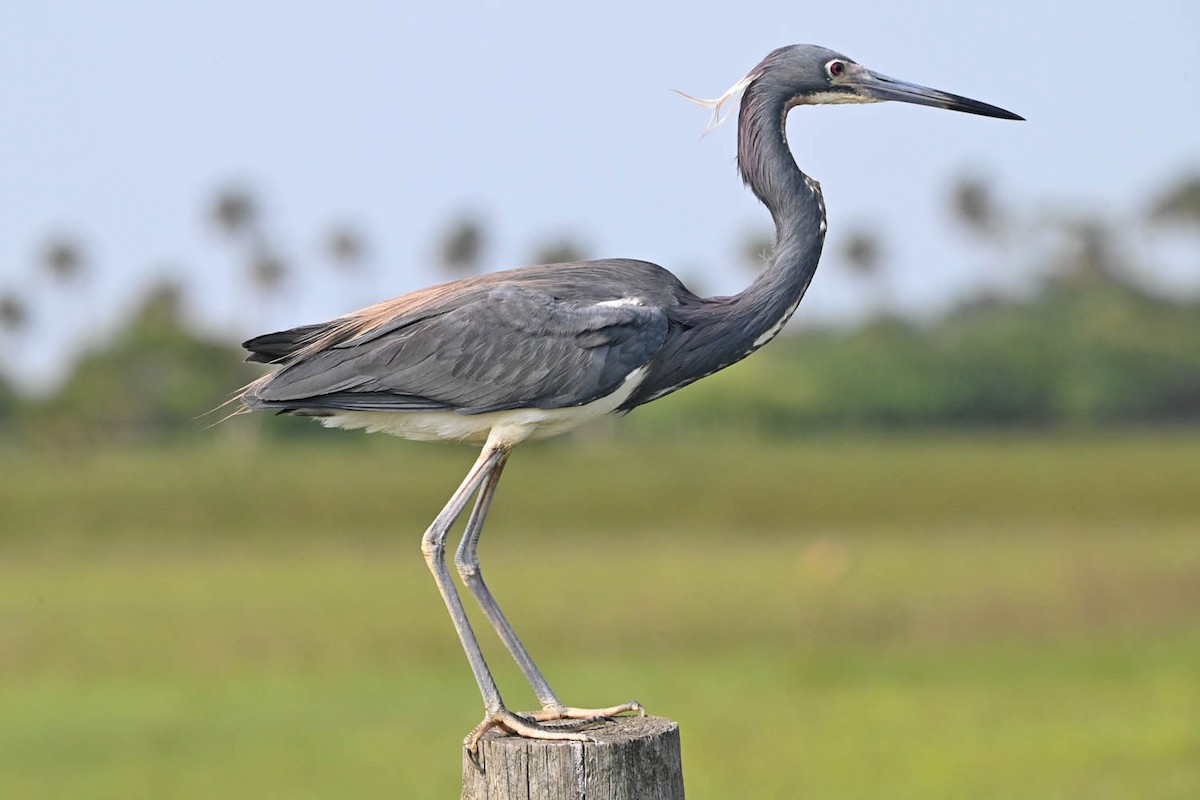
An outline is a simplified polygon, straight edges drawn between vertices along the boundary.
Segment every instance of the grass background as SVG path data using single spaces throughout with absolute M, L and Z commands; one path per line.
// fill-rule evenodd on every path
M 1195 798 L 1200 788 L 1200 434 L 1173 432 L 1091 436 L 993 435 L 813 438 L 797 442 L 583 440 L 522 447 L 506 472 L 481 549 L 488 581 L 558 693 L 569 704 L 604 705 L 633 698 L 682 723 L 686 783 L 691 798 Z M 458 795 L 459 740 L 482 713 L 470 674 L 419 552 L 419 536 L 474 458 L 471 451 L 330 433 L 330 442 L 252 447 L 231 439 L 202 448 L 0 455 L 0 798 L 444 798 Z M 486 634 L 487 652 L 511 706 L 527 709 L 534 700 L 503 652 Z

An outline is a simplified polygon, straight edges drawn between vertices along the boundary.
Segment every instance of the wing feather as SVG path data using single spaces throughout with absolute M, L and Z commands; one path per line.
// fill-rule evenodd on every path
M 667 316 L 661 308 L 633 300 L 603 302 L 557 299 L 546 292 L 516 283 L 502 283 L 465 292 L 458 302 L 442 302 L 436 313 L 412 313 L 313 352 L 302 353 L 249 390 L 244 398 L 249 406 L 300 410 L 341 409 L 393 411 L 441 409 L 470 414 L 524 407 L 553 408 L 581 405 L 613 392 L 630 373 L 647 363 L 662 346 L 668 333 Z

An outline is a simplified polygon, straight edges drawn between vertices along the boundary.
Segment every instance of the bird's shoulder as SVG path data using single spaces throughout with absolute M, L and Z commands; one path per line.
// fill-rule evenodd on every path
M 491 326 L 541 335 L 573 335 L 611 326 L 624 326 L 639 322 L 648 324 L 676 305 L 686 289 L 668 270 L 650 262 L 625 259 L 607 259 L 525 267 L 458 280 L 415 291 L 367 308 L 336 321 L 344 332 L 331 347 L 353 347 L 403 331 L 411 326 L 463 328 Z

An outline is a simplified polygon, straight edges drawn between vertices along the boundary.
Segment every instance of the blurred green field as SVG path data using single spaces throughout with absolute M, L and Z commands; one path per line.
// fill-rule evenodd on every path
M 690 798 L 1200 798 L 1200 435 L 1191 432 L 1104 436 L 818 437 L 802 442 L 580 440 L 522 448 L 506 473 L 481 550 L 489 582 L 561 697 L 574 705 L 610 704 L 632 698 L 681 722 L 688 793 Z M 0 798 L 446 798 L 458 796 L 459 741 L 482 713 L 474 684 L 419 552 L 419 535 L 468 467 L 472 451 L 330 433 L 332 443 L 256 447 L 219 436 L 205 449 L 0 455 Z M 530 707 L 533 697 L 490 637 L 489 654 L 511 706 Z

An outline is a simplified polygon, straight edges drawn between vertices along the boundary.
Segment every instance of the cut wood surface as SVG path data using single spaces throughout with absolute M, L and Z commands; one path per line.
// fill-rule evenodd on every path
M 631 717 L 623 716 L 596 721 L 581 729 L 596 741 L 588 742 L 532 740 L 509 735 L 493 728 L 480 742 L 480 772 L 463 753 L 463 800 L 684 800 L 679 727 L 676 722 L 660 717 Z

